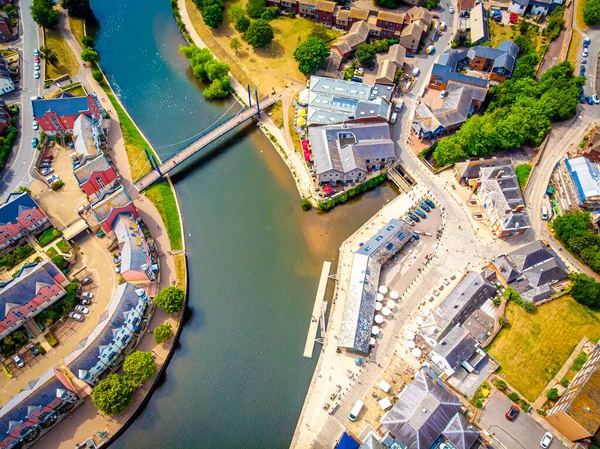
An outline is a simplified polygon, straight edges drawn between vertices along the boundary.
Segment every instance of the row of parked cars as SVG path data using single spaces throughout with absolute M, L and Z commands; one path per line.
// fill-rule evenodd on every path
M 55 174 L 53 174 L 54 170 L 52 166 L 54 160 L 54 156 L 48 153 L 44 155 L 39 167 L 41 175 L 45 176 L 48 184 L 51 185 L 60 180 L 60 178 Z
M 82 322 L 84 321 L 84 315 L 86 315 L 90 312 L 88 307 L 85 306 L 91 306 L 91 301 L 94 297 L 94 294 L 89 292 L 82 292 L 77 296 L 78 304 L 74 308 L 74 310 L 69 313 L 69 317 L 77 321 Z M 81 281 L 82 285 L 90 284 L 92 282 L 91 278 L 86 278 Z
M 427 219 L 426 211 L 428 213 L 436 207 L 434 202 L 428 198 L 423 201 L 419 203 L 419 205 L 414 207 L 401 219 L 411 226 L 415 226 L 416 222 L 420 222 L 421 219 Z
M 580 69 L 579 76 L 585 76 L 586 72 L 586 67 L 589 49 L 588 48 L 591 41 L 588 37 L 584 37 L 582 56 Z M 579 94 L 579 102 L 583 103 L 587 102 L 589 105 L 600 104 L 600 100 L 597 94 L 590 96 L 584 96 L 584 87 L 581 87 Z

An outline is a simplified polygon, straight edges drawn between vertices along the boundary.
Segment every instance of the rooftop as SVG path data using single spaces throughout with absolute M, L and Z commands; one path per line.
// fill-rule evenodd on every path
M 586 157 L 578 157 L 573 159 L 566 159 L 565 164 L 575 185 L 580 202 L 583 202 L 590 198 L 598 199 L 600 196 L 600 172 L 597 164 L 590 162 Z
M 104 155 L 99 155 L 94 158 L 90 160 L 86 160 L 83 164 L 74 169 L 74 174 L 80 185 L 88 181 L 94 172 L 100 173 L 106 171 L 112 167 Z
M 11 223 L 15 223 L 17 219 L 23 211 L 35 209 L 40 209 L 36 202 L 33 199 L 27 192 L 11 192 L 0 206 L 0 225 L 3 225 Z
M 51 111 L 60 116 L 74 115 L 78 115 L 89 110 L 88 97 L 84 96 L 85 97 L 66 97 L 55 99 L 39 99 L 31 100 L 34 118 L 43 118 L 47 112 Z
M 122 186 L 120 186 L 113 189 L 103 192 L 97 201 L 92 204 L 91 207 L 99 223 L 101 223 L 106 220 L 114 209 L 126 206 L 132 202 L 129 196 Z

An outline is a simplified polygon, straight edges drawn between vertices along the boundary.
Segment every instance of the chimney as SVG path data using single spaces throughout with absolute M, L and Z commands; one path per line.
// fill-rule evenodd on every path
M 498 179 L 504 176 L 504 170 L 499 170 L 495 178 L 496 179 Z

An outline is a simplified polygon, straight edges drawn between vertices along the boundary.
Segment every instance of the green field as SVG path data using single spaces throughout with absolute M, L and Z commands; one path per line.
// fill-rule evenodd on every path
M 507 305 L 506 316 L 510 325 L 501 330 L 487 351 L 501 363 L 501 372 L 506 375 L 505 380 L 516 389 L 530 402 L 534 401 L 560 369 L 584 335 L 595 342 L 600 339 L 600 313 L 579 304 L 568 295 L 541 306 L 532 314 L 527 312 L 521 307 L 512 302 Z
M 59 62 L 57 68 L 49 64 L 46 64 L 46 79 L 55 79 L 66 74 L 73 76 L 77 74 L 79 70 L 79 66 L 76 57 L 58 30 L 48 29 L 44 29 L 45 41 L 45 46 L 50 48 L 55 52 L 58 57 Z

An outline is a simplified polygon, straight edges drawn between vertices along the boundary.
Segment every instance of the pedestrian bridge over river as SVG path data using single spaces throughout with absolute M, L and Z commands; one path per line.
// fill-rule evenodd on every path
M 134 182 L 134 185 L 138 191 L 142 191 L 161 178 L 179 165 L 216 140 L 235 128 L 244 123 L 256 115 L 260 116 L 261 111 L 271 106 L 275 103 L 275 99 L 270 96 L 266 96 L 259 100 L 258 106 L 255 104 L 243 109 L 236 114 L 222 121 L 217 122 L 202 133 L 192 142 L 166 159 L 165 161 L 159 164 L 155 159 L 151 158 L 150 162 L 153 169 Z

